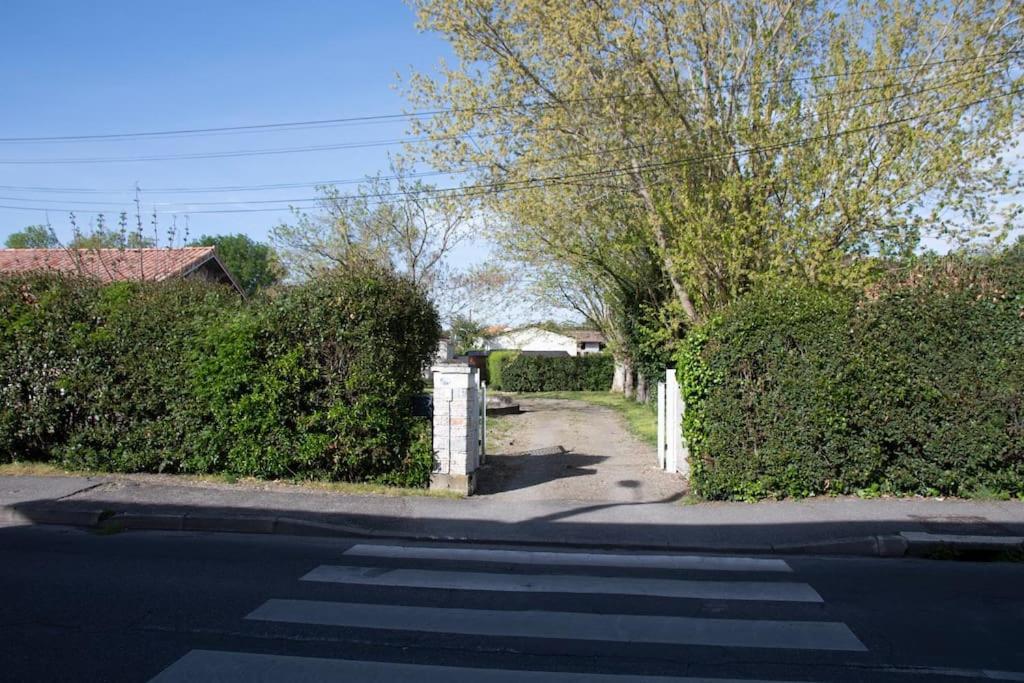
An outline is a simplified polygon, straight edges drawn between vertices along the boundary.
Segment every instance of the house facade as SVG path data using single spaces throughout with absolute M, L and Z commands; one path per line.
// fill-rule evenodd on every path
M 487 351 L 502 350 L 516 350 L 527 352 L 574 356 L 600 352 L 607 346 L 604 338 L 599 332 L 583 330 L 561 333 L 534 326 L 505 332 L 485 340 L 481 347 Z

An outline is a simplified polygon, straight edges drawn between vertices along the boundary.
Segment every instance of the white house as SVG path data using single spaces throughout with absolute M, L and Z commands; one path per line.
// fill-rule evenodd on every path
M 534 326 L 508 331 L 485 340 L 482 346 L 484 350 L 518 350 L 527 352 L 561 354 L 574 356 L 600 352 L 606 345 L 604 337 L 598 332 L 589 330 L 571 331 L 564 333 L 555 332 Z

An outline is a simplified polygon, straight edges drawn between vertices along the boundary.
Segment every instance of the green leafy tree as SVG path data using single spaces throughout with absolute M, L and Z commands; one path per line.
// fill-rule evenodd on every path
M 284 270 L 273 247 L 255 241 L 243 234 L 213 236 L 204 235 L 192 242 L 189 246 L 216 246 L 218 256 L 246 293 L 250 295 L 261 289 L 271 286 L 281 281 L 284 274 Z
M 518 284 L 516 274 L 493 260 L 471 267 L 453 267 L 453 251 L 461 245 L 465 250 L 475 208 L 474 199 L 465 196 L 451 197 L 418 179 L 410 170 L 408 160 L 394 159 L 391 166 L 392 175 L 370 178 L 352 194 L 344 193 L 332 186 L 317 187 L 320 196 L 318 210 L 310 212 L 296 210 L 292 221 L 274 227 L 271 236 L 290 272 L 300 277 L 311 277 L 335 267 L 347 268 L 368 263 L 380 265 L 408 278 L 435 303 L 443 320 L 449 322 L 458 316 L 491 317 L 515 299 L 509 294 Z
M 456 355 L 462 355 L 477 347 L 478 343 L 482 336 L 485 328 L 484 324 L 473 320 L 465 316 L 457 315 L 451 320 L 450 331 L 451 339 Z
M 152 238 L 142 237 L 134 233 L 123 234 L 118 232 L 104 230 L 76 236 L 68 246 L 74 249 L 128 249 L 151 248 L 155 246 L 155 242 Z
M 447 38 L 458 59 L 435 74 L 415 74 L 408 89 L 415 107 L 439 112 L 416 123 L 422 153 L 441 169 L 472 169 L 473 181 L 504 189 L 484 196 L 492 210 L 508 219 L 512 244 L 533 261 L 543 258 L 575 274 L 599 272 L 604 298 L 636 317 L 637 302 L 677 310 L 685 324 L 696 323 L 766 278 L 793 276 L 826 284 L 855 285 L 870 279 L 878 255 L 899 257 L 913 252 L 926 229 L 960 241 L 1006 233 L 1020 217 L 1011 200 L 1022 179 L 1003 157 L 1022 126 L 1022 32 L 1020 4 L 1009 0 L 913 0 L 791 3 L 787 0 L 615 0 L 599 3 L 551 3 L 522 0 L 416 0 L 421 27 Z M 645 291 L 651 271 L 668 287 L 668 298 Z
M 52 229 L 45 225 L 30 225 L 22 230 L 9 235 L 5 241 L 6 248 L 54 248 L 59 246 L 59 242 Z
M 384 266 L 409 278 L 422 290 L 428 292 L 444 285 L 450 274 L 445 256 L 466 237 L 470 203 L 450 200 L 414 176 L 403 160 L 392 160 L 392 175 L 370 178 L 353 194 L 346 194 L 331 186 L 317 187 L 320 194 L 319 211 L 312 214 L 296 210 L 294 222 L 275 226 L 272 235 L 290 269 L 304 275 L 314 275 L 331 268 L 369 262 Z

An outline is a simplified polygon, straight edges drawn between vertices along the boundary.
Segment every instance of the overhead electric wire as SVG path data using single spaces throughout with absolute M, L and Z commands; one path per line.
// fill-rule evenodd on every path
M 131 157 L 109 157 L 46 159 L 0 159 L 0 165 L 58 165 L 112 163 L 125 163 L 184 160 L 197 160 L 289 154 L 310 152 L 394 146 L 429 141 L 428 139 L 401 139 L 395 139 L 308 146 L 249 150 L 235 150 L 229 151 Z
M 148 194 L 186 194 L 197 193 L 261 191 L 283 189 L 291 189 L 322 186 L 360 184 L 374 179 L 391 180 L 402 178 L 418 178 L 448 175 L 458 175 L 468 172 L 463 170 L 449 171 L 436 171 L 411 172 L 401 175 L 364 176 L 359 178 L 333 179 L 301 182 L 276 183 L 257 185 L 228 185 L 197 187 L 171 187 L 161 188 L 139 187 L 138 189 Z M 1 191 L 20 191 L 50 193 L 93 194 L 134 194 L 137 188 L 99 188 L 23 186 L 0 185 Z
M 587 178 L 605 178 L 651 171 L 743 156 L 759 152 L 770 152 L 858 133 L 873 131 L 935 115 L 964 109 L 1000 98 L 1024 93 L 1024 89 L 1017 89 L 953 106 L 827 134 L 800 138 L 771 145 L 751 147 L 718 154 L 705 155 L 634 167 L 608 169 L 586 172 L 453 187 L 422 190 L 421 195 L 445 195 L 457 197 L 475 197 L 497 192 L 503 192 L 542 187 L 575 184 L 576 180 Z M 200 214 L 245 213 L 292 210 L 312 207 L 285 207 L 242 209 L 224 209 L 189 211 L 165 211 L 163 215 L 178 214 Z M 407 196 L 413 193 L 403 191 L 362 195 L 345 195 L 346 200 L 364 199 L 369 200 L 381 200 L 392 197 Z M 0 205 L 0 208 L 23 210 L 54 211 L 77 211 L 77 209 L 61 209 L 49 207 L 33 207 Z
M 319 181 L 311 183 L 284 183 L 248 186 L 221 186 L 202 188 L 147 188 L 146 193 L 165 194 L 183 194 L 213 192 L 238 192 L 304 188 L 317 186 L 359 184 L 374 180 L 374 175 L 361 178 Z M 990 73 L 985 70 L 970 72 L 974 76 L 954 81 L 944 80 L 938 85 L 907 92 L 897 93 L 888 97 L 853 104 L 845 109 L 817 112 L 818 115 L 828 115 L 890 102 L 972 81 Z M 105 190 L 82 188 L 59 188 L 8 186 L 0 185 L 0 190 L 46 192 L 128 194 L 134 193 L 136 189 Z M 377 176 L 380 180 L 394 180 L 402 177 L 417 178 L 436 176 L 454 176 L 472 172 L 482 167 L 444 171 L 425 171 L 399 175 Z M 315 197 L 305 199 L 255 200 L 240 200 L 228 202 L 158 202 L 158 206 L 237 204 L 284 202 L 295 201 L 314 201 Z M 891 83 L 849 91 L 837 91 L 824 94 L 829 97 L 897 86 Z M 626 150 L 628 146 L 617 148 L 578 153 L 570 156 L 588 156 Z M 0 197 L 0 200 L 15 201 L 62 201 L 39 198 Z M 77 200 L 78 204 L 108 205 L 108 202 Z M 366 143 L 352 143 L 370 146 L 379 143 L 370 142 Z M 734 127 L 721 132 L 739 132 Z M 569 157 L 562 156 L 551 160 L 556 161 Z M 924 79 L 928 82 L 940 79 Z M 244 152 L 236 152 L 240 157 Z
M 150 138 L 197 135 L 216 133 L 267 131 L 331 125 L 414 120 L 450 113 L 485 113 L 509 109 L 556 107 L 577 103 L 621 99 L 663 97 L 663 92 L 649 91 L 562 99 L 558 101 L 532 102 L 464 108 L 440 108 L 402 113 L 383 114 L 231 126 L 188 128 L 153 131 L 41 136 L 0 137 L 0 143 L 37 143 Z M 1024 50 L 1015 49 L 969 56 L 923 62 L 916 64 L 904 64 L 823 74 L 815 74 L 757 81 L 727 81 L 723 83 L 697 86 L 699 90 L 716 91 L 738 86 L 746 87 L 844 78 L 850 76 L 921 69 L 934 66 L 975 61 L 990 58 L 1021 54 Z M 679 94 L 687 94 L 688 90 Z
M 359 179 L 324 181 L 313 183 L 280 184 L 256 186 L 224 186 L 212 188 L 175 188 L 163 190 L 146 188 L 145 192 L 158 194 L 239 191 L 264 191 L 270 189 L 292 189 L 324 185 L 357 184 L 371 181 L 376 178 L 372 176 Z M 319 201 L 317 197 L 259 200 L 201 201 L 156 202 L 150 205 L 161 207 L 180 206 L 205 206 L 312 202 Z M 874 106 L 968 82 L 984 74 L 979 74 L 972 78 L 968 78 L 957 81 L 945 81 L 939 85 L 908 92 L 899 93 L 889 97 L 853 104 L 852 109 Z M 416 178 L 442 175 L 455 176 L 482 169 L 482 166 L 454 171 L 430 171 L 416 172 L 403 175 L 376 176 L 381 180 L 395 180 L 403 177 Z M 634 145 L 559 156 L 547 161 L 560 161 L 564 159 L 623 151 L 644 145 Z M 18 197 L 0 197 L 0 201 L 37 202 L 63 202 L 63 199 L 54 199 Z M 112 202 L 106 201 L 74 200 L 76 204 L 87 205 L 112 206 Z M 851 107 L 840 110 L 830 110 L 817 113 L 821 115 L 830 115 L 851 110 Z M 70 192 L 99 192 L 99 190 L 76 188 L 66 188 Z M 0 186 L 0 190 L 7 189 L 30 189 L 8 186 Z M 127 194 L 137 191 L 125 189 L 120 192 Z M 737 129 L 728 129 L 722 132 L 737 132 Z M 58 188 L 32 188 L 39 190 L 49 190 Z

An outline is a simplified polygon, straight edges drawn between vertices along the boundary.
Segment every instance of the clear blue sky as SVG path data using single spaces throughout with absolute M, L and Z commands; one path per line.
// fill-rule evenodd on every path
M 172 2 L 109 0 L 5 0 L 0 23 L 0 138 L 96 134 L 245 125 L 402 112 L 407 105 L 396 88 L 396 74 L 430 69 L 451 52 L 439 37 L 417 33 L 414 12 L 399 0 L 305 0 L 293 3 L 261 0 L 176 0 Z M 131 188 L 139 182 L 147 214 L 155 203 L 293 199 L 313 196 L 311 187 L 270 191 L 173 194 L 152 192 L 146 188 L 183 188 L 284 183 L 356 178 L 385 169 L 388 147 L 249 157 L 89 164 L 0 164 L 0 205 L 53 207 L 49 217 L 63 240 L 70 235 L 65 208 L 75 208 L 81 224 L 103 209 L 111 223 L 119 210 L 131 210 Z M 404 122 L 330 127 L 299 131 L 135 140 L 46 143 L 0 143 L 0 161 L 166 155 L 351 143 L 404 137 Z M 233 214 L 201 214 L 200 209 L 242 208 L 237 205 L 179 207 L 159 206 L 162 211 L 179 210 L 179 230 L 189 212 L 192 234 L 239 232 L 264 240 L 270 227 L 288 216 L 287 211 Z M 43 212 L 1 208 L 0 240 L 26 225 L 45 221 Z M 10 186 L 118 190 L 113 193 L 40 192 Z

